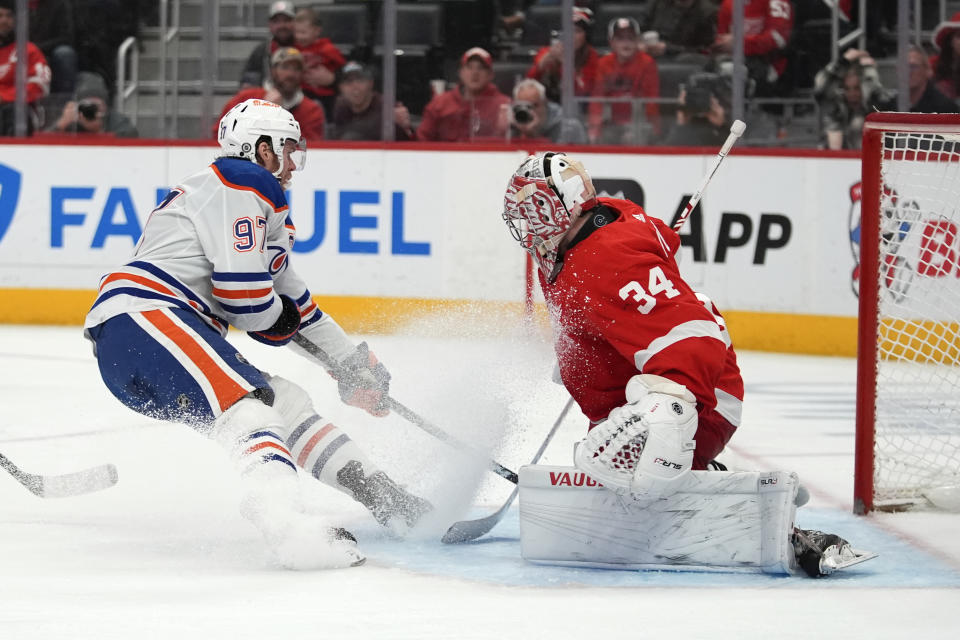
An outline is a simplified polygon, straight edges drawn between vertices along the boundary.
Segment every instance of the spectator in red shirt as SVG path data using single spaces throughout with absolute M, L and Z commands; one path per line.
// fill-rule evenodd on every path
M 300 8 L 297 12 L 294 24 L 294 40 L 304 59 L 304 75 L 302 88 L 306 96 L 321 103 L 327 115 L 331 115 L 336 93 L 335 83 L 337 71 L 343 67 L 346 61 L 339 49 L 328 38 L 322 37 L 322 23 L 317 12 L 311 8 Z
M 14 102 L 16 98 L 16 62 L 15 3 L 10 0 L 3 0 L 0 4 L 0 135 L 14 135 Z M 50 93 L 51 71 L 43 54 L 35 44 L 28 42 L 26 46 L 27 63 L 26 74 L 26 99 L 31 111 L 28 118 L 28 131 L 32 133 L 37 125 L 37 118 L 32 106 L 36 101 Z
M 574 39 L 574 60 L 575 66 L 574 85 L 574 94 L 578 96 L 591 96 L 596 75 L 599 57 L 596 51 L 588 42 L 588 32 L 593 23 L 593 13 L 589 8 L 573 7 Z M 561 102 L 561 92 L 563 49 L 561 40 L 555 39 L 550 46 L 541 48 L 536 54 L 532 65 L 526 74 L 527 78 L 536 79 L 545 87 L 548 99 L 554 102 Z
M 592 94 L 594 98 L 618 97 L 659 98 L 659 79 L 656 61 L 639 47 L 639 24 L 632 18 L 618 18 L 611 21 L 608 27 L 608 38 L 612 52 L 599 59 L 596 80 Z M 640 113 L 635 113 L 633 104 L 626 102 L 612 102 L 594 101 L 589 104 L 589 124 L 588 131 L 591 142 L 607 144 L 639 144 L 648 140 L 635 118 L 643 119 Z M 656 136 L 660 133 L 659 108 L 657 102 L 649 102 L 644 109 L 647 125 Z
M 463 142 L 484 139 L 504 139 L 508 126 L 508 106 L 511 99 L 499 91 L 493 81 L 492 57 L 487 51 L 479 47 L 473 47 L 465 52 L 460 61 L 458 86 L 434 97 L 426 106 L 416 137 L 421 140 L 447 142 Z
M 302 136 L 309 142 L 324 140 L 325 118 L 322 107 L 315 102 L 306 98 L 301 89 L 304 68 L 303 57 L 297 49 L 290 47 L 284 47 L 276 50 L 271 58 L 271 75 L 264 87 L 242 90 L 236 94 L 226 103 L 217 122 L 234 106 L 248 99 L 260 99 L 269 101 L 280 105 L 292 113 L 300 125 Z M 213 134 L 216 138 L 218 124 L 214 124 Z
M 257 45 L 251 53 L 242 72 L 240 83 L 242 89 L 257 88 L 263 85 L 270 73 L 270 62 L 272 54 L 279 48 L 293 46 L 294 42 L 294 34 L 293 30 L 295 14 L 294 6 L 292 2 L 281 0 L 271 4 L 269 11 L 268 27 L 271 35 L 269 39 Z
M 778 93 L 777 83 L 787 66 L 786 49 L 791 37 L 795 10 L 790 0 L 744 0 L 744 52 L 749 75 L 756 83 L 756 95 L 773 95 Z M 733 0 L 723 0 L 717 16 L 717 36 L 712 49 L 715 54 L 724 55 L 730 54 L 733 50 L 732 19 Z

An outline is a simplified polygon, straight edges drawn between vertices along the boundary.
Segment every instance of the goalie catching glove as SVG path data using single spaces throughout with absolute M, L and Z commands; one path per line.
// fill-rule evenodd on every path
M 634 375 L 627 384 L 625 392 L 627 404 L 612 410 L 606 420 L 596 425 L 578 445 L 575 455 L 575 466 L 610 489 L 621 494 L 628 492 L 638 499 L 667 497 L 681 488 L 683 478 L 692 467 L 698 416 L 693 395 L 686 387 L 656 375 Z
M 389 392 L 389 383 L 391 376 L 385 367 L 370 350 L 366 342 L 361 342 L 348 356 L 339 363 L 339 369 L 330 373 L 337 380 L 340 397 L 344 403 L 363 409 L 375 416 L 382 417 L 390 412 L 385 403 Z

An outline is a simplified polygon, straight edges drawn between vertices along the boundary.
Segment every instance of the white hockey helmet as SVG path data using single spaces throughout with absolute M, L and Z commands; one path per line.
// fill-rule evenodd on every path
M 297 148 L 292 156 L 296 170 L 301 170 L 305 163 L 306 144 L 301 134 L 300 125 L 289 111 L 274 103 L 260 99 L 248 99 L 230 109 L 220 120 L 218 132 L 218 141 L 221 147 L 221 156 L 245 158 L 256 162 L 256 145 L 262 135 L 270 138 L 273 151 L 282 159 L 287 141 L 292 141 Z M 279 178 L 283 168 L 283 161 L 274 175 Z
M 513 174 L 506 190 L 503 217 L 512 235 L 532 256 L 549 283 L 555 280 L 563 263 L 558 263 L 558 245 L 580 213 L 592 209 L 596 203 L 596 192 L 589 174 L 580 162 L 563 153 L 547 152 L 528 157 Z

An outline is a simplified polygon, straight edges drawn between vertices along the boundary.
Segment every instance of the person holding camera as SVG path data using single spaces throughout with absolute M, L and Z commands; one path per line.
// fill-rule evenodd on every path
M 669 146 L 705 146 L 712 147 L 722 145 L 728 133 L 730 124 L 728 115 L 729 89 L 723 77 L 713 73 L 699 73 L 691 76 L 685 85 L 681 87 L 679 98 L 681 107 L 677 112 L 677 122 L 663 143 Z
M 581 121 L 575 118 L 565 118 L 559 105 L 547 99 L 546 87 L 538 81 L 528 78 L 516 84 L 513 91 L 513 99 L 511 105 L 509 135 L 511 140 L 541 140 L 559 144 L 585 144 L 587 140 L 586 131 Z
M 866 51 L 850 48 L 836 61 L 830 63 L 818 72 L 815 78 L 814 93 L 820 107 L 821 127 L 824 133 L 826 147 L 832 150 L 861 148 L 862 130 L 867 114 L 890 101 L 891 95 L 882 85 L 874 58 Z
M 138 131 L 126 116 L 110 109 L 108 94 L 105 81 L 98 75 L 88 72 L 81 72 L 76 93 L 76 99 L 66 103 L 60 116 L 48 132 L 57 133 L 98 134 L 119 137 L 138 137 Z
M 599 56 L 588 40 L 589 31 L 593 24 L 593 13 L 589 8 L 573 7 L 574 38 L 574 95 L 579 96 L 587 96 L 591 94 L 596 76 Z M 553 32 L 550 46 L 542 47 L 537 53 L 525 77 L 537 80 L 543 84 L 551 101 L 558 102 L 561 96 L 563 48 L 559 33 Z

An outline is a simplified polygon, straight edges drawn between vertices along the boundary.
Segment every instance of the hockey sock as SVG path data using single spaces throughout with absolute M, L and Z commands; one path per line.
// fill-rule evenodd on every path
M 347 434 L 331 423 L 322 420 L 320 416 L 313 414 L 297 426 L 287 439 L 287 444 L 297 466 L 301 467 L 321 482 L 353 496 L 353 492 L 339 483 L 337 477 L 338 471 L 352 461 L 358 462 L 368 475 L 377 469 L 363 453 L 358 446 Z
M 229 450 L 242 476 L 246 477 L 261 467 L 276 469 L 273 473 L 290 476 L 295 479 L 297 471 L 290 452 L 280 436 L 284 431 L 281 415 L 255 398 L 243 398 L 232 406 L 218 418 L 211 433 L 212 438 Z

